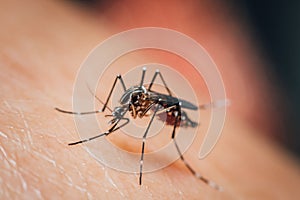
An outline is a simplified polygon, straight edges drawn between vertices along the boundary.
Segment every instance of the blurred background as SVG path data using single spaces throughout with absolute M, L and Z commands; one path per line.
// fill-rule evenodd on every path
M 298 199 L 300 177 L 299 160 L 288 153 L 299 155 L 298 98 L 299 76 L 297 51 L 299 44 L 298 37 L 299 20 L 298 13 L 299 3 L 290 4 L 277 1 L 266 3 L 244 0 L 236 1 L 214 0 L 151 0 L 77 1 L 73 0 L 55 1 L 32 0 L 22 1 L 12 0 L 2 2 L 0 9 L 0 42 L 1 46 L 0 59 L 1 76 L 0 155 L 0 193 L 0 199 L 27 199 L 49 197 L 56 199 L 92 198 L 113 199 L 159 199 L 167 197 L 174 199 Z M 198 159 L 198 151 L 205 133 L 199 129 L 199 137 L 185 155 L 187 159 L 197 170 L 226 188 L 225 192 L 221 194 L 204 187 L 187 171 L 182 163 L 177 163 L 167 168 L 145 176 L 145 187 L 137 187 L 137 176 L 122 173 L 99 164 L 80 146 L 70 148 L 67 143 L 79 140 L 73 118 L 54 111 L 55 106 L 68 110 L 72 108 L 72 90 L 80 64 L 94 47 L 112 35 L 129 29 L 150 26 L 169 28 L 190 36 L 205 48 L 218 67 L 223 79 L 227 95 L 231 101 L 222 136 L 211 155 L 202 161 Z M 193 86 L 201 81 L 186 68 L 187 64 L 181 57 L 164 52 L 143 51 L 122 57 L 117 71 L 149 61 L 168 65 L 186 72 L 185 76 Z M 196 87 L 201 102 L 209 102 L 209 94 L 203 92 L 202 87 Z M 104 79 L 108 82 L 95 93 L 101 96 L 105 94 L 111 79 Z M 209 121 L 209 117 L 203 117 L 199 128 L 203 128 L 203 122 Z M 114 158 L 108 149 L 102 149 L 109 157 Z M 125 148 L 132 148 L 122 141 Z M 157 159 L 165 159 L 163 153 Z M 174 41 L 174 45 L 180 45 L 179 41 Z M 118 72 L 110 71 L 112 76 Z
M 236 9 L 240 9 L 244 14 L 252 28 L 252 33 L 256 35 L 262 47 L 266 57 L 271 64 L 266 67 L 276 75 L 276 81 L 272 83 L 277 87 L 279 87 L 282 94 L 282 106 L 287 110 L 284 122 L 284 133 L 281 134 L 286 146 L 299 156 L 300 156 L 300 135 L 299 120 L 300 106 L 299 102 L 300 92 L 300 58 L 299 54 L 300 50 L 300 1 L 282 1 L 278 0 L 270 1 L 260 1 L 242 0 L 232 2 Z
M 300 157 L 300 130 L 298 120 L 298 116 L 300 112 L 299 93 L 300 82 L 298 77 L 300 76 L 300 57 L 297 55 L 300 50 L 300 12 L 299 14 L 300 5 L 300 1 L 291 1 L 289 2 L 277 0 L 271 1 L 261 1 L 242 0 L 238 1 L 225 1 L 227 2 L 217 1 L 221 6 L 225 6 L 227 10 L 233 13 L 233 16 L 239 18 L 239 23 L 242 23 L 256 43 L 256 48 L 262 58 L 266 64 L 258 67 L 263 67 L 262 76 L 270 82 L 272 92 L 277 94 L 268 97 L 268 100 L 264 100 L 264 97 L 256 96 L 261 99 L 259 103 L 266 104 L 261 107 L 268 107 L 269 111 L 264 111 L 259 108 L 253 112 L 257 113 L 253 123 L 259 126 L 260 118 L 268 118 L 269 125 L 265 129 L 271 138 L 275 138 L 279 143 L 283 144 L 291 151 Z M 120 4 L 120 1 L 88 0 L 68 0 L 71 2 L 97 15 L 107 11 L 116 4 Z M 130 28 L 138 27 L 142 24 L 137 23 Z M 269 112 L 273 114 L 265 115 L 264 112 Z M 154 9 L 153 13 L 158 13 Z M 199 19 L 194 18 L 195 22 Z

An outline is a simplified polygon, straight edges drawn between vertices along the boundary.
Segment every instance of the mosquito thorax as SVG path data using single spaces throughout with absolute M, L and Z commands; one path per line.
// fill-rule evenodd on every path
M 138 96 L 142 94 L 146 94 L 147 93 L 147 89 L 143 86 L 133 86 L 131 87 L 125 91 L 123 95 L 122 95 L 120 99 L 120 103 L 124 105 L 125 104 L 130 104 L 128 103 L 132 102 L 132 97 L 134 96 Z

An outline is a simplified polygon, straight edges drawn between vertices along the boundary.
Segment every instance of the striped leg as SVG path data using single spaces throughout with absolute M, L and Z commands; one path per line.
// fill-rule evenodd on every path
M 161 79 L 163 83 L 165 88 L 170 96 L 172 96 L 172 94 L 165 81 L 160 71 L 157 69 L 148 88 L 149 91 L 151 91 L 151 87 L 152 87 L 155 80 L 157 76 L 158 74 Z
M 215 183 L 213 181 L 209 180 L 196 172 L 186 161 L 183 156 L 177 143 L 175 137 L 177 124 L 180 119 L 181 113 L 179 105 L 178 107 L 178 111 L 174 114 L 176 115 L 175 122 L 172 134 L 172 139 L 175 145 L 177 151 L 180 156 L 180 158 L 185 165 L 188 169 L 194 176 L 202 181 L 211 187 L 217 190 L 221 191 L 223 189 Z
M 148 132 L 150 127 L 157 112 L 160 106 L 161 105 L 157 105 L 157 106 L 153 114 L 149 123 L 145 132 L 143 136 L 142 147 L 141 157 L 140 160 L 140 170 L 139 183 L 141 186 L 142 182 L 142 172 L 143 166 L 144 154 L 145 144 Z
M 87 139 L 82 140 L 75 142 L 70 143 L 67 145 L 76 145 L 78 144 L 87 142 L 103 136 L 106 136 L 115 131 L 121 128 L 129 123 L 129 119 L 128 118 L 124 118 L 124 116 L 128 110 L 128 108 L 122 115 L 121 117 L 116 120 L 112 127 L 107 131 L 98 135 L 92 137 Z M 122 124 L 118 126 L 117 127 L 118 123 L 122 120 L 124 120 L 126 121 Z

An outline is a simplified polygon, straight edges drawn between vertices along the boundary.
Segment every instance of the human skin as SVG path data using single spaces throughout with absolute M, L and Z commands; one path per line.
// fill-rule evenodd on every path
M 300 183 L 299 164 L 279 146 L 268 138 L 265 130 L 276 131 L 268 129 L 272 115 L 271 108 L 263 107 L 261 100 L 252 96 L 270 95 L 266 81 L 259 75 L 261 70 L 250 66 L 262 66 L 263 61 L 258 60 L 248 38 L 233 19 L 228 26 L 222 26 L 228 18 L 217 15 L 214 9 L 219 11 L 223 9 L 213 4 L 206 3 L 199 7 L 199 14 L 195 14 L 192 3 L 181 4 L 177 1 L 164 12 L 170 14 L 175 20 L 159 20 L 147 21 L 146 17 L 133 21 L 143 11 L 147 17 L 147 10 L 152 10 L 151 15 L 157 16 L 161 13 L 158 5 L 148 4 L 144 9 L 136 9 L 136 4 L 130 1 L 123 4 L 117 3 L 101 14 L 89 14 L 67 3 L 30 0 L 26 2 L 14 1 L 1 2 L 0 15 L 0 24 L 2 28 L 0 35 L 0 63 L 1 73 L 0 98 L 1 102 L 0 129 L 0 185 L 0 199 L 7 199 L 175 199 L 296 199 L 300 196 L 298 188 Z M 72 116 L 56 112 L 53 108 L 57 106 L 71 110 L 73 85 L 80 65 L 91 50 L 100 42 L 117 32 L 139 26 L 161 26 L 175 29 L 190 35 L 202 44 L 214 58 L 222 73 L 228 94 L 233 103 L 228 112 L 222 136 L 211 154 L 203 160 L 199 160 L 197 156 L 201 140 L 197 139 L 184 155 L 194 169 L 225 188 L 223 192 L 216 191 L 195 178 L 185 167 L 179 160 L 162 170 L 144 174 L 142 187 L 138 185 L 138 175 L 123 173 L 105 166 L 94 159 L 80 146 L 69 147 L 68 142 L 79 140 Z M 193 20 L 196 16 L 200 19 L 205 17 L 210 25 L 202 32 Z M 168 61 L 168 57 L 156 59 Z M 168 65 L 176 65 L 173 59 Z M 175 11 L 181 13 L 183 14 L 174 15 Z M 132 11 L 129 15 L 126 9 Z M 260 120 L 260 125 L 254 125 Z M 184 24 L 181 28 L 178 24 Z M 261 111 L 259 116 L 257 110 Z M 230 56 L 229 52 L 235 55 Z

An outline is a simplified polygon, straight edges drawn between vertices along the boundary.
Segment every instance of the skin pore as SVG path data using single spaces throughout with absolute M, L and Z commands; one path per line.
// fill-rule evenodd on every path
M 280 121 L 273 112 L 272 103 L 263 103 L 272 101 L 273 93 L 263 75 L 261 68 L 265 63 L 258 56 L 245 27 L 238 22 L 224 5 L 205 2 L 201 5 L 192 1 L 181 3 L 180 1 L 156 3 L 127 1 L 113 3 L 91 14 L 67 2 L 30 0 L 26 2 L 13 0 L 2 2 L 0 10 L 0 24 L 2 28 L 0 35 L 1 50 L 0 55 L 1 78 L 0 93 L 1 112 L 0 119 L 0 199 L 163 199 L 294 199 L 299 196 L 298 186 L 300 181 L 299 164 L 267 136 L 276 131 L 276 123 Z M 233 104 L 229 109 L 223 133 L 220 140 L 210 155 L 202 161 L 197 156 L 203 138 L 198 138 L 184 155 L 195 170 L 223 186 L 225 190 L 221 193 L 214 190 L 195 178 L 185 167 L 179 160 L 165 169 L 143 175 L 143 186 L 138 186 L 138 175 L 123 173 L 104 166 L 91 157 L 81 145 L 70 147 L 67 143 L 79 140 L 72 116 L 56 112 L 53 108 L 57 106 L 68 110 L 72 108 L 72 90 L 77 71 L 88 53 L 99 43 L 113 34 L 132 28 L 145 26 L 160 26 L 180 31 L 192 37 L 205 47 L 219 67 L 226 86 L 227 93 Z M 171 66 L 179 68 L 183 63 L 165 53 L 153 58 L 158 62 L 167 62 Z M 124 61 L 123 65 L 134 66 L 152 54 L 146 52 L 143 56 L 129 55 L 131 61 Z M 192 74 L 187 72 L 185 76 L 192 79 Z M 107 83 L 107 91 L 111 84 L 110 78 Z M 120 73 L 116 70 L 112 75 Z

